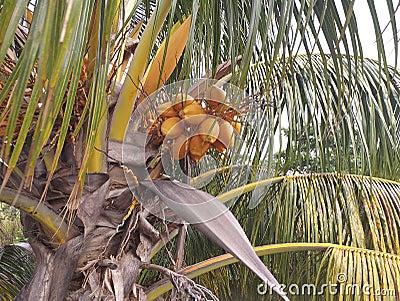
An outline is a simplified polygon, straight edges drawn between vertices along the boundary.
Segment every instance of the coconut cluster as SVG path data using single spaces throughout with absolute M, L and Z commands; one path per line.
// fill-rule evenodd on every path
M 153 145 L 158 145 L 166 140 L 171 150 L 172 159 L 179 160 L 187 156 L 193 161 L 198 162 L 204 157 L 208 150 L 214 149 L 221 153 L 234 146 L 235 134 L 239 134 L 241 129 L 241 124 L 239 120 L 240 113 L 231 106 L 227 104 L 225 92 L 218 87 L 212 86 L 202 95 L 198 95 L 194 98 L 188 94 L 180 93 L 172 96 L 170 100 L 161 104 L 156 108 L 158 117 L 153 124 L 150 130 L 152 135 Z

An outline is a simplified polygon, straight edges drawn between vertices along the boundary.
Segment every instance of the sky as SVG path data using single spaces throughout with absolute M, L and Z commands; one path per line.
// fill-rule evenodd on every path
M 368 5 L 367 0 L 355 0 L 354 9 L 359 29 L 359 33 L 363 48 L 364 57 L 376 59 L 378 58 L 373 23 Z M 383 34 L 383 39 L 385 46 L 385 50 L 388 57 L 388 64 L 393 66 L 395 62 L 395 58 L 392 29 L 389 25 Z M 381 28 L 385 28 L 390 19 L 387 5 L 385 0 L 375 0 L 375 4 Z M 396 21 L 399 31 L 400 29 L 400 8 L 396 13 Z M 394 9 L 399 5 L 399 0 L 393 0 Z
M 371 15 L 367 0 L 355 0 L 353 10 L 356 17 L 360 39 L 362 44 L 364 58 L 378 59 L 377 45 L 375 36 L 375 32 Z M 393 34 L 391 25 L 389 24 L 390 18 L 386 0 L 374 0 L 375 8 L 376 9 L 380 25 L 385 48 L 388 64 L 394 66 L 395 64 L 395 54 L 394 49 Z M 344 24 L 346 17 L 341 5 L 342 0 L 326 0 L 329 1 L 335 1 L 342 24 Z M 392 0 L 395 12 L 397 26 L 400 31 L 400 8 L 396 12 L 396 7 L 400 5 L 400 0 Z M 328 47 L 324 39 L 323 34 L 321 31 L 320 36 L 323 40 L 320 40 L 322 47 L 325 47 L 325 52 L 329 53 Z M 303 46 L 300 46 L 300 53 L 305 53 Z M 400 57 L 398 57 L 398 64 L 400 67 Z M 341 51 L 345 51 L 342 47 Z

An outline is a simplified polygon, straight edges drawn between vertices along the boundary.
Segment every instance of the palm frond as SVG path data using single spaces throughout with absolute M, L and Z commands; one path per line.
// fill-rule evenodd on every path
M 267 256 L 273 254 L 294 252 L 299 253 L 308 252 L 308 258 L 311 253 L 320 254 L 318 264 L 319 268 L 318 273 L 312 282 L 304 283 L 298 278 L 283 284 L 282 289 L 291 300 L 319 300 L 323 295 L 325 300 L 354 300 L 354 298 L 379 298 L 376 296 L 386 296 L 390 299 L 397 298 L 399 293 L 398 288 L 400 280 L 399 275 L 399 255 L 395 255 L 371 250 L 337 245 L 326 243 L 288 243 L 262 246 L 253 248 L 258 256 Z M 201 277 L 209 279 L 216 275 L 225 267 L 234 264 L 238 260 L 231 255 L 225 254 L 195 264 L 182 269 L 178 273 L 190 278 Z M 242 292 L 233 285 L 223 279 L 224 285 L 231 289 L 230 298 L 244 298 L 262 300 L 273 300 L 271 293 L 264 284 L 260 283 L 254 287 L 244 287 Z M 173 288 L 172 283 L 167 277 L 153 284 L 147 291 L 150 301 Z M 206 273 L 211 272 L 215 275 L 208 277 Z M 229 300 L 228 294 L 222 300 Z M 233 277 L 228 273 L 228 277 Z M 211 287 L 213 283 L 208 283 Z
M 399 184 L 387 180 L 355 175 L 325 174 L 306 175 L 289 176 L 283 181 L 268 187 L 262 195 L 255 195 L 262 200 L 256 208 L 249 210 L 248 206 L 253 196 L 249 196 L 236 203 L 233 211 L 248 234 L 253 244 L 265 244 L 291 242 L 311 242 L 332 243 L 370 249 L 377 251 L 394 254 L 400 254 L 398 233 L 400 228 L 399 204 L 400 196 Z M 297 256 L 291 257 L 285 254 L 281 254 L 271 259 L 276 269 L 287 271 L 298 262 L 307 262 L 307 278 L 311 280 L 316 271 L 312 260 L 307 260 L 306 256 L 302 257 Z M 281 275 L 286 281 L 295 278 L 296 273 Z
M 41 204 L 37 198 L 31 197 L 22 194 L 16 190 L 9 188 L 4 188 L 0 193 L 0 201 L 6 203 L 11 206 L 14 206 L 18 209 L 35 217 L 52 235 L 51 240 L 55 239 L 58 243 L 62 243 L 66 242 L 70 238 L 77 234 L 76 229 L 71 229 L 60 216 L 46 205 L 42 203 Z
M 258 207 L 249 209 L 253 195 L 249 193 L 242 196 L 231 209 L 245 230 L 253 245 L 305 242 L 310 243 L 329 243 L 366 249 L 389 254 L 400 254 L 399 243 L 400 218 L 399 214 L 400 184 L 392 181 L 364 176 L 332 174 L 289 175 L 276 181 L 265 181 L 258 186 L 262 193 L 255 196 L 259 198 Z M 322 256 L 299 253 L 285 253 L 264 258 L 265 262 L 283 283 L 296 283 L 301 280 L 305 283 L 314 283 Z M 234 265 L 230 268 L 220 270 L 209 277 L 202 277 L 203 285 L 211 285 L 216 277 L 221 280 L 221 285 L 214 282 L 215 289 L 222 295 L 231 295 L 229 288 L 241 286 L 236 293 L 252 285 L 256 287 L 257 279 L 242 267 Z M 210 243 L 200 234 L 190 231 L 188 241 L 186 263 L 191 264 L 220 254 L 221 250 Z M 250 184 L 248 189 L 255 189 L 256 185 Z
M 67 9 L 60 5 L 48 4 L 45 0 L 36 4 L 30 29 L 30 34 L 11 74 L 1 93 L 0 102 L 6 102 L 3 118 L 7 118 L 5 137 L 13 137 L 15 129 L 15 121 L 17 117 L 23 116 L 23 123 L 18 131 L 19 135 L 16 139 L 2 139 L 2 161 L 7 163 L 8 170 L 1 187 L 7 183 L 11 172 L 15 169 L 23 148 L 29 148 L 28 160 L 25 165 L 26 182 L 31 184 L 34 171 L 38 158 L 43 155 L 43 148 L 47 152 L 54 147 L 54 142 L 50 143 L 49 139 L 58 138 L 58 145 L 54 162 L 58 162 L 58 158 L 65 141 L 70 118 L 73 110 L 78 83 L 80 77 L 86 43 L 84 32 L 89 25 L 89 21 L 92 10 L 91 2 L 69 4 Z M 28 86 L 31 90 L 30 97 L 22 97 Z M 60 123 L 60 111 L 65 119 Z M 68 97 L 64 97 L 68 89 Z M 32 136 L 35 143 L 31 143 Z M 66 11 L 72 13 L 67 15 Z M 49 53 L 48 49 L 52 49 Z
M 261 132 L 266 133 L 259 139 L 269 141 L 279 135 L 282 146 L 274 149 L 276 166 L 279 172 L 326 172 L 335 171 L 347 173 L 358 173 L 398 180 L 399 169 L 398 130 L 400 104 L 398 98 L 399 93 L 398 86 L 399 79 L 396 69 L 388 68 L 391 78 L 386 78 L 378 63 L 372 60 L 364 60 L 362 69 L 360 69 L 361 61 L 355 57 L 342 57 L 341 69 L 338 74 L 333 57 L 318 55 L 299 55 L 293 59 L 292 65 L 286 69 L 284 60 L 277 64 L 268 78 L 268 63 L 257 63 L 252 68 L 248 88 L 251 95 L 264 90 L 262 101 L 266 104 L 259 123 Z M 262 119 L 270 120 L 263 124 Z M 287 129 L 286 133 L 280 129 Z
M 184 268 L 179 271 L 179 274 L 185 275 L 186 277 L 191 278 L 202 276 L 207 273 L 238 262 L 237 258 L 230 254 L 226 254 L 214 257 Z M 332 244 L 319 244 L 301 243 L 299 244 L 284 244 L 270 245 L 254 247 L 255 253 L 259 256 L 263 256 L 285 252 L 318 251 L 324 251 L 335 246 Z M 157 297 L 174 288 L 171 282 L 168 278 L 164 278 L 152 285 L 147 291 L 149 300 L 152 300 Z M 222 278 L 220 282 L 224 282 Z
M 400 256 L 396 255 L 370 250 L 356 248 L 340 247 L 327 250 L 322 259 L 316 281 L 315 288 L 321 288 L 324 283 L 326 286 L 326 290 L 320 290 L 320 296 L 324 296 L 325 300 L 337 300 L 337 296 L 340 295 L 342 300 L 353 300 L 356 298 L 371 298 L 376 300 L 381 297 L 394 300 L 398 299 L 400 293 L 398 288 L 400 284 L 399 262 Z M 314 294 L 314 300 L 318 300 L 317 294 Z
M 15 245 L 9 245 L 0 248 L 0 298 L 6 301 L 13 300 L 22 288 L 31 278 L 33 274 L 35 260 L 32 252 L 22 247 Z

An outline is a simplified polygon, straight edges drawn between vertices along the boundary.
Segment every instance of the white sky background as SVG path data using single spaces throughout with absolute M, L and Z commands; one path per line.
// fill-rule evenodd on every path
M 378 60 L 378 56 L 376 38 L 373 22 L 367 0 L 356 0 L 353 9 L 356 19 L 364 57 Z M 395 56 L 392 26 L 389 24 L 390 18 L 386 0 L 374 0 L 376 11 L 381 28 L 382 36 L 388 64 L 394 67 L 395 63 Z M 400 4 L 400 0 L 392 0 L 395 12 L 396 22 L 399 38 L 400 36 L 400 7 L 397 11 L 396 8 Z M 324 0 L 327 1 L 335 1 L 341 20 L 342 25 L 345 23 L 346 19 L 345 13 L 342 7 L 341 0 Z M 320 42 L 326 54 L 330 52 L 325 40 L 322 30 L 319 32 Z M 299 53 L 304 54 L 306 53 L 303 45 L 300 44 Z M 340 44 L 340 51 L 344 54 L 343 41 Z M 400 66 L 400 57 L 398 57 L 398 69 Z M 350 50 L 352 46 L 349 39 L 349 44 Z M 316 22 L 316 27 L 318 28 L 318 22 Z M 296 42 L 300 43 L 299 38 Z M 315 47 L 314 52 L 318 51 Z M 291 21 L 295 23 L 294 19 Z M 298 25 L 294 25 L 295 28 Z
M 354 12 L 356 16 L 360 38 L 362 44 L 364 57 L 375 59 L 378 59 L 377 48 L 373 23 L 367 0 L 356 0 L 354 6 Z M 383 39 L 386 53 L 388 60 L 388 64 L 394 66 L 395 62 L 395 58 L 393 36 L 391 25 L 389 25 L 383 33 Z M 388 12 L 386 0 L 374 0 L 377 13 L 382 30 L 385 28 L 390 20 L 389 12 Z M 395 12 L 396 18 L 396 25 L 400 31 L 400 8 Z M 395 11 L 399 2 L 395 0 L 393 2 Z M 343 21 L 345 20 L 343 16 Z

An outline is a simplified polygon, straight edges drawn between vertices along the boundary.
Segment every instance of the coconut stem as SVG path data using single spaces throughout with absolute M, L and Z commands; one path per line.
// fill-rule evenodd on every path
M 182 166 L 183 172 L 183 183 L 188 184 L 189 186 L 190 182 L 191 172 L 191 168 L 189 160 L 189 156 L 188 155 L 184 157 Z
M 175 264 L 174 269 L 175 271 L 179 270 L 182 266 L 182 265 L 184 258 L 184 249 L 187 232 L 187 226 L 184 222 L 183 224 L 179 225 L 179 229 L 178 234 L 176 251 L 175 258 Z M 190 182 L 190 176 L 191 170 L 190 165 L 189 158 L 190 157 L 186 156 L 183 160 L 183 182 L 187 184 L 191 183 Z

